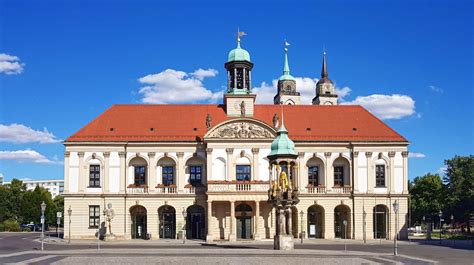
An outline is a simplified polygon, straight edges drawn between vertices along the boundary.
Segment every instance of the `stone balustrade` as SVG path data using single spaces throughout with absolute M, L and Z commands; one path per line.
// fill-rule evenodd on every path
M 208 181 L 208 192 L 268 192 L 270 187 L 268 182 L 258 181 L 220 181 Z

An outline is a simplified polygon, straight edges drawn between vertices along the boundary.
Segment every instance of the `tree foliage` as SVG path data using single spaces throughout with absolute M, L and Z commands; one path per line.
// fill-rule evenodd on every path
M 443 191 L 443 185 L 441 177 L 437 174 L 431 174 L 429 173 L 421 177 L 416 177 L 410 184 L 411 203 L 412 217 L 412 222 L 416 224 L 421 224 L 423 216 L 430 219 L 434 216 L 436 216 L 439 210 L 444 208 Z
M 56 211 L 62 211 L 64 202 L 62 196 L 58 196 L 53 200 L 50 193 L 47 189 L 38 186 L 33 190 L 27 190 L 21 180 L 13 179 L 11 183 L 6 185 L 0 186 L 0 223 L 6 222 L 15 222 L 18 224 L 34 222 L 32 223 L 40 223 L 41 211 L 41 203 L 44 201 L 46 205 L 45 216 L 45 223 L 51 225 L 56 224 Z

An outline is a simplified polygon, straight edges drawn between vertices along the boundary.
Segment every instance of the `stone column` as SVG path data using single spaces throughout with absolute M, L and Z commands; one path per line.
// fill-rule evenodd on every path
M 252 174 L 252 180 L 257 180 L 261 178 L 261 176 L 259 176 L 259 148 L 253 148 L 251 149 L 252 153 Z
M 69 193 L 69 165 L 70 167 L 69 162 L 70 152 L 68 151 L 67 150 L 64 154 L 64 193 Z
M 333 170 L 333 166 L 334 165 L 330 164 L 332 152 L 325 152 L 324 154 L 326 162 L 325 169 L 325 179 L 326 191 L 331 191 L 333 186 L 334 186 L 334 175 L 332 174 Z
M 104 160 L 104 167 L 103 186 L 103 193 L 109 193 L 110 189 L 110 172 L 109 174 L 110 168 L 110 152 L 103 152 Z
M 184 186 L 185 185 L 183 181 L 184 181 L 184 171 L 185 167 L 183 158 L 184 154 L 184 152 L 177 152 L 176 155 L 177 153 L 178 162 L 176 166 L 177 168 L 177 172 L 176 182 L 177 192 L 183 192 Z
M 389 193 L 395 193 L 395 184 L 394 165 L 394 160 L 395 152 L 391 151 L 392 152 L 388 152 L 389 160 L 389 164 L 387 165 L 388 177 L 388 183 L 385 184 L 388 184 L 388 189 Z M 387 182 L 387 178 L 386 176 L 386 180 Z
M 228 181 L 235 180 L 235 178 L 233 178 L 232 170 L 233 168 L 233 154 L 234 148 L 226 148 L 227 157 L 226 161 L 227 165 L 226 164 L 227 170 L 227 179 Z
M 86 184 L 85 185 L 86 176 L 85 172 L 86 170 L 86 166 L 84 162 L 84 152 L 78 152 L 79 160 L 79 175 L 78 186 L 78 190 L 80 193 L 84 193 Z
M 254 233 L 253 238 L 256 240 L 260 240 L 261 238 L 260 233 L 259 235 L 260 217 L 260 209 L 259 205 L 260 203 L 259 201 L 255 201 L 255 214 L 254 229 Z
M 354 151 L 353 153 L 352 151 L 353 161 L 353 172 L 354 180 L 352 184 L 353 186 L 354 192 L 358 192 L 359 190 L 358 173 L 358 156 L 359 152 L 358 151 Z
M 408 151 L 404 151 L 403 153 L 402 151 L 403 163 L 403 194 L 408 194 L 408 157 L 409 153 Z
M 208 243 L 213 242 L 213 229 L 212 210 L 212 201 L 208 201 L 207 204 L 207 231 L 206 242 Z
M 119 185 L 120 189 L 120 193 L 124 193 L 126 190 L 127 182 L 126 178 L 127 172 L 126 174 L 127 169 L 126 164 L 126 152 L 119 152 L 120 164 L 120 181 Z
M 367 162 L 366 160 L 367 168 L 367 193 L 373 193 L 374 187 L 375 186 L 374 181 L 373 173 L 374 169 L 373 170 L 372 155 L 374 153 L 370 152 L 366 152 L 366 156 Z
M 208 180 L 212 179 L 212 155 L 213 149 L 211 148 L 206 148 L 206 173 L 202 181 L 205 186 L 207 186 L 207 184 Z
M 242 79 L 243 83 L 242 86 L 244 89 L 244 90 L 248 89 L 246 85 L 246 76 L 245 78 L 246 74 L 245 76 L 246 69 L 244 67 L 242 70 L 243 77 L 242 75 L 243 78 Z
M 235 201 L 230 201 L 230 215 L 231 213 L 230 220 L 230 226 L 229 241 L 235 241 L 236 239 L 235 229 L 235 225 L 234 225 L 236 221 L 235 218 Z
M 148 181 L 147 183 L 149 187 L 149 190 L 154 190 L 156 185 L 156 169 L 155 152 L 148 152 L 149 162 L 149 172 Z

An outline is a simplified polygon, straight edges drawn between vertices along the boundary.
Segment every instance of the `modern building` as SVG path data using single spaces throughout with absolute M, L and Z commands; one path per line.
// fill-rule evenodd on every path
M 292 233 L 298 238 L 301 232 L 310 238 L 393 239 L 397 232 L 402 239 L 407 237 L 408 189 L 408 141 L 361 106 L 338 105 L 333 83 L 329 78 L 325 53 L 323 59 L 321 78 L 315 88 L 315 97 L 312 105 L 301 105 L 296 81 L 290 72 L 286 48 L 283 74 L 279 79 L 273 106 L 255 104 L 256 95 L 252 91 L 251 86 L 253 64 L 249 52 L 242 48 L 238 39 L 237 47 L 229 52 L 225 68 L 227 72 L 227 87 L 222 104 L 164 105 L 114 105 L 65 141 L 65 209 L 71 209 L 71 216 L 65 215 L 65 231 L 71 229 L 71 238 L 93 238 L 104 218 L 103 211 L 110 202 L 115 213 L 111 232 L 121 239 L 157 238 L 177 238 L 185 231 L 188 239 L 221 240 L 259 240 L 273 237 L 275 230 L 275 213 L 267 199 L 272 179 L 279 168 L 286 171 L 294 188 L 298 190 L 300 201 L 292 211 Z M 268 158 L 278 131 L 284 124 L 289 138 L 294 142 L 295 162 L 287 163 L 281 160 L 280 167 L 270 166 Z M 394 209 L 394 201 L 399 205 L 398 213 Z
M 52 197 L 53 198 L 59 195 L 62 195 L 64 191 L 64 180 L 22 180 L 22 181 L 25 186 L 27 190 L 34 190 L 37 186 L 42 187 L 46 189 L 51 193 Z M 10 182 L 4 182 L 4 184 L 10 184 Z

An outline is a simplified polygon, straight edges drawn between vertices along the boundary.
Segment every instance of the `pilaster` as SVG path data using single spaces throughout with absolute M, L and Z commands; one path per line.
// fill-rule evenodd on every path
M 178 192 L 182 192 L 184 188 L 185 170 L 184 159 L 183 161 L 184 152 L 177 152 L 176 154 L 178 159 L 177 168 L 177 172 L 176 185 Z
M 120 184 L 119 182 L 120 188 L 120 193 L 124 193 L 126 191 L 125 186 L 126 188 L 126 152 L 119 152 L 120 166 Z
M 78 189 L 79 193 L 84 193 L 85 189 L 85 178 L 86 178 L 85 174 L 86 168 L 84 161 L 84 152 L 78 152 L 79 162 L 79 174 Z
M 409 153 L 408 151 L 404 151 L 403 153 L 402 151 L 403 163 L 403 194 L 408 194 L 408 157 Z
M 104 167 L 103 186 L 103 192 L 105 193 L 109 193 L 110 189 L 110 172 L 109 174 L 110 168 L 110 152 L 103 152 L 104 160 Z
M 369 193 L 373 193 L 375 184 L 374 183 L 373 171 L 374 171 L 372 160 L 372 152 L 366 152 L 367 166 L 367 192 Z
M 254 229 L 254 233 L 253 238 L 256 240 L 260 240 L 261 238 L 260 231 L 259 227 L 260 229 L 260 203 L 259 201 L 255 201 L 255 219 L 254 224 L 255 228 Z
M 208 201 L 207 204 L 207 225 L 207 231 L 206 242 L 208 243 L 213 242 L 213 237 L 212 233 L 213 229 L 212 210 L 212 201 Z
M 389 173 L 389 186 L 388 189 L 390 194 L 395 193 L 395 184 L 394 165 L 394 160 L 395 152 L 392 151 L 388 153 L 389 159 L 389 165 L 387 165 Z
M 252 180 L 258 180 L 260 179 L 259 172 L 258 168 L 259 168 L 259 148 L 253 148 L 251 149 L 252 153 L 252 174 Z
M 213 149 L 211 148 L 206 148 L 206 173 L 203 179 L 203 184 L 207 186 L 207 184 L 208 180 L 212 179 L 212 155 Z
M 156 169 L 155 152 L 148 152 L 149 164 L 149 171 L 148 182 L 149 190 L 154 190 L 156 185 L 156 177 L 157 179 L 156 173 Z
M 235 201 L 230 201 L 230 215 L 231 213 L 230 220 L 230 232 L 228 238 L 229 241 L 236 241 L 235 226 L 236 221 L 235 218 Z
M 329 191 L 331 191 L 333 186 L 334 186 L 334 175 L 332 174 L 333 170 L 333 166 L 334 165 L 330 164 L 332 152 L 325 152 L 324 154 L 326 162 L 325 160 L 326 167 L 325 165 L 325 177 L 326 189 Z
M 352 173 L 354 177 L 354 183 L 352 183 L 354 192 L 359 192 L 359 188 L 358 173 L 358 158 L 359 152 L 355 151 L 353 153 L 352 151 L 353 162 L 352 160 L 353 166 Z
M 64 193 L 69 193 L 69 162 L 70 152 L 68 151 L 67 150 L 64 154 Z
M 226 160 L 227 166 L 226 164 L 227 174 L 227 180 L 230 181 L 235 179 L 235 177 L 233 177 L 233 171 L 234 173 L 233 166 L 233 154 L 234 148 L 226 148 L 227 159 Z

